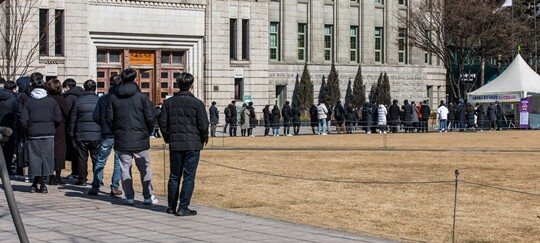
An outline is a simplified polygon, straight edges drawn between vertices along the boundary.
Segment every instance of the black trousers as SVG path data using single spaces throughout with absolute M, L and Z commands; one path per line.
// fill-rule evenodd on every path
M 92 172 L 96 165 L 98 159 L 98 155 L 99 151 L 100 141 L 94 141 L 88 142 L 78 142 L 77 145 L 78 158 L 78 162 L 79 180 L 87 180 L 88 173 L 88 169 L 87 167 L 89 154 L 92 161 Z

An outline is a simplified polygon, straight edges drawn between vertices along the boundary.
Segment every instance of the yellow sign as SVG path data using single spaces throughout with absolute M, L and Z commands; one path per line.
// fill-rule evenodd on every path
M 154 51 L 138 50 L 130 50 L 129 53 L 129 61 L 130 65 L 154 65 L 155 53 Z

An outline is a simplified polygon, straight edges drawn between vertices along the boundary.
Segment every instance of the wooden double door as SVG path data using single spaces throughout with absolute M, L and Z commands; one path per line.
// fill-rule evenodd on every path
M 155 69 L 135 68 L 137 72 L 137 78 L 135 81 L 141 90 L 141 92 L 147 95 L 153 103 L 155 105 L 163 103 L 165 99 L 173 95 L 173 93 L 177 91 L 177 86 L 175 80 L 182 71 L 177 69 L 164 69 L 160 70 L 159 75 L 156 75 Z M 121 70 L 120 68 L 98 68 L 97 73 L 97 89 L 98 95 L 106 94 L 110 86 L 109 82 L 110 78 L 120 74 Z

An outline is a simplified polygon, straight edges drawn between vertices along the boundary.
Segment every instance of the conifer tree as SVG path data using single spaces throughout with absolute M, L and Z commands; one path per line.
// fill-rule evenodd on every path
M 334 107 L 337 103 L 337 101 L 341 99 L 339 80 L 338 74 L 335 67 L 334 63 L 332 63 L 330 73 L 328 77 L 328 79 L 325 91 L 325 100 L 328 107 Z
M 301 107 L 299 108 L 305 111 L 303 112 L 309 111 L 309 109 L 313 103 L 314 99 L 313 86 L 308 68 L 307 63 L 305 63 L 303 72 L 299 84 L 297 97 L 298 99 L 298 105 Z
M 373 83 L 370 90 L 369 98 L 369 102 L 373 104 L 377 103 L 377 97 L 378 87 L 377 83 Z M 358 107 L 361 107 L 365 104 L 361 104 L 363 105 Z
M 352 81 L 349 79 L 345 96 L 345 106 L 346 106 L 350 103 L 351 103 L 353 98 L 352 87 Z
M 385 104 L 383 101 L 382 97 L 384 96 L 383 91 L 383 81 L 384 77 L 383 76 L 383 72 L 381 72 L 378 79 L 376 83 L 376 90 L 375 103 L 380 104 Z
M 382 87 L 380 88 L 382 93 L 381 94 L 382 97 L 381 98 L 382 104 L 390 105 L 391 103 L 391 102 L 390 83 L 389 78 L 386 72 L 385 71 L 383 76 L 382 83 Z
M 366 100 L 365 88 L 362 76 L 361 64 L 360 66 L 359 64 L 358 68 L 354 81 L 353 92 L 353 96 L 352 101 L 353 107 L 358 107 L 356 108 L 362 107 Z
M 318 103 L 321 103 L 325 102 L 326 85 L 325 77 L 323 74 L 322 79 L 321 86 L 319 92 L 318 99 Z

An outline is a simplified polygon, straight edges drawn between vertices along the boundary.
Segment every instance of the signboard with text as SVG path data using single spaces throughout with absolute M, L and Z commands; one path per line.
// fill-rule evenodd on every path
M 129 61 L 130 65 L 154 65 L 155 55 L 154 51 L 140 50 L 130 50 L 129 55 Z
M 519 94 L 489 94 L 487 95 L 469 95 L 469 102 L 472 103 L 478 103 L 476 102 L 485 103 L 494 103 L 495 101 L 504 102 L 520 102 L 521 98 Z
M 530 103 L 530 99 L 528 98 L 525 98 L 521 99 L 519 108 L 520 124 L 520 128 L 525 128 L 526 130 L 529 126 L 529 121 Z

